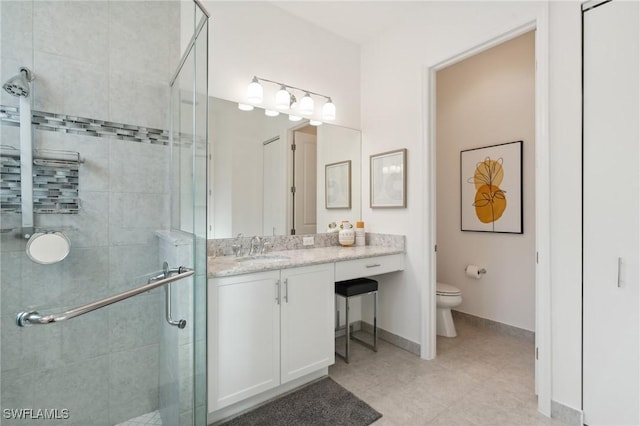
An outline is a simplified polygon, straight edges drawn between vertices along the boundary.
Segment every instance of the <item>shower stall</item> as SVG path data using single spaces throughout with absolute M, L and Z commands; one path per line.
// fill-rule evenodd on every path
M 4 1 L 0 2 L 1 83 L 0 112 L 0 425 L 206 425 L 206 254 L 208 15 L 198 1 Z

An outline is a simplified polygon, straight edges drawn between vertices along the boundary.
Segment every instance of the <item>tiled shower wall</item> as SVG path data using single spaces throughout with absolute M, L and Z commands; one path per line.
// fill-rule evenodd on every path
M 35 215 L 36 228 L 63 229 L 71 241 L 72 251 L 64 261 L 53 265 L 36 265 L 25 256 L 25 241 L 12 231 L 0 234 L 1 325 L 1 408 L 68 409 L 71 416 L 65 425 L 112 425 L 158 408 L 159 346 L 162 324 L 163 294 L 157 290 L 59 324 L 19 328 L 14 324 L 15 313 L 30 307 L 48 313 L 89 302 L 142 283 L 140 276 L 160 269 L 156 230 L 169 228 L 169 146 L 40 130 L 34 130 L 34 148 L 77 151 L 85 162 L 79 168 L 80 209 L 78 215 Z M 179 2 L 97 1 L 4 1 L 0 1 L 1 28 L 1 78 L 3 82 L 17 73 L 20 66 L 28 66 L 36 76 L 32 89 L 34 110 L 159 129 L 168 129 L 169 80 L 179 60 Z M 19 127 L 1 126 L 1 145 L 19 146 Z M 2 229 L 20 226 L 20 216 L 7 214 L 1 216 Z M 17 99 L 2 92 L 0 104 L 17 107 Z M 2 424 L 13 424 L 4 418 Z

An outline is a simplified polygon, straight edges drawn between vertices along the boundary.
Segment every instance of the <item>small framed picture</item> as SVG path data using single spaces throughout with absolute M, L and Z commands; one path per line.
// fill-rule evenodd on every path
M 389 208 L 406 207 L 406 163 L 407 149 L 400 149 L 370 156 L 370 208 Z
M 325 207 L 328 209 L 351 209 L 351 160 L 350 160 L 325 165 Z

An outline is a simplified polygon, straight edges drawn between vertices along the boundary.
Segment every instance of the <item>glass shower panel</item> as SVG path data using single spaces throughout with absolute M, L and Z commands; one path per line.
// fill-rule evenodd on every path
M 206 222 L 195 214 L 206 194 L 195 176 L 202 173 L 197 138 L 203 138 L 199 97 L 206 92 L 206 23 L 201 26 L 187 71 L 181 78 L 186 93 L 175 103 L 168 82 L 181 58 L 181 39 L 194 33 L 194 25 L 180 29 L 182 2 L 78 1 L 32 2 L 0 1 L 2 82 L 16 74 L 20 66 L 30 67 L 36 77 L 31 86 L 34 159 L 47 162 L 71 151 L 81 158 L 72 167 L 53 163 L 52 175 L 76 180 L 79 206 L 75 211 L 34 211 L 35 233 L 62 232 L 72 245 L 68 256 L 58 263 L 36 264 L 26 253 L 28 241 L 21 232 L 21 209 L 6 207 L 21 194 L 21 181 L 14 177 L 10 184 L 5 171 L 17 168 L 12 152 L 20 146 L 19 103 L 3 91 L 0 101 L 0 124 L 2 171 L 0 206 L 0 419 L 1 425 L 48 425 L 109 426 L 131 421 L 170 425 L 204 424 L 206 387 L 199 382 L 206 357 L 203 348 L 206 302 L 206 259 Z M 143 286 L 162 275 L 163 261 L 171 268 L 182 266 L 196 270 L 195 275 L 69 319 L 45 324 L 16 326 L 16 313 L 37 311 L 41 316 L 60 313 Z M 47 204 L 63 203 L 67 182 L 35 176 L 33 185 L 47 194 Z M 192 122 L 184 131 L 193 142 L 172 150 L 171 142 L 172 113 L 179 110 L 184 122 Z M 174 227 L 174 201 L 179 200 L 186 221 Z M 176 166 L 192 177 L 172 186 Z M 183 328 L 168 323 L 187 320 Z
M 201 212 L 206 211 L 207 117 L 207 61 L 207 17 L 200 12 L 201 19 L 196 27 L 197 36 L 193 41 L 171 88 L 172 185 L 172 232 L 191 241 L 192 259 L 196 272 L 190 285 L 174 286 L 171 293 L 181 309 L 192 317 L 190 333 L 179 336 L 178 363 L 168 363 L 169 371 L 177 365 L 181 368 L 168 376 L 179 375 L 180 425 L 195 424 L 206 425 L 206 275 L 206 215 Z M 165 339 L 166 351 L 173 350 L 171 339 Z M 171 399 L 167 399 L 167 407 L 171 407 Z M 168 409 L 161 403 L 161 411 Z
M 208 18 L 202 14 L 199 19 L 204 23 L 195 45 L 196 72 L 194 77 L 195 83 L 195 118 L 194 181 L 193 185 L 194 197 L 194 233 L 196 237 L 195 255 L 196 267 L 195 284 L 192 289 L 195 302 L 194 307 L 196 317 L 194 338 L 196 342 L 194 352 L 195 398 L 194 403 L 196 425 L 207 425 L 207 344 L 206 340 L 207 310 L 207 224 L 208 175 L 208 116 Z

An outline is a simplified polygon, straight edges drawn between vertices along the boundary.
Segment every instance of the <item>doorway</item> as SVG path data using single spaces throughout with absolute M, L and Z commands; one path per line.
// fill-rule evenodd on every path
M 287 223 L 291 226 L 289 235 L 296 235 L 315 234 L 317 229 L 317 131 L 317 127 L 308 125 L 295 128 L 290 131 L 291 162 L 289 179 L 290 185 L 289 219 Z
M 479 318 L 497 323 L 493 325 L 533 341 L 535 321 L 535 217 L 531 213 L 535 211 L 535 114 L 535 32 L 531 31 L 437 71 L 436 87 L 437 241 L 437 281 L 458 287 L 463 295 L 461 304 L 453 308 L 460 319 L 474 320 Z M 469 277 L 464 273 L 468 265 L 476 266 L 485 273 Z
M 534 103 L 532 112 L 535 116 L 534 127 L 535 152 L 530 152 L 529 156 L 535 159 L 535 166 L 531 166 L 535 189 L 528 188 L 529 193 L 533 194 L 535 209 L 528 210 L 531 221 L 530 229 L 525 230 L 534 234 L 534 250 L 530 254 L 535 276 L 535 304 L 534 308 L 535 352 L 535 386 L 538 397 L 538 410 L 550 416 L 550 385 L 551 381 L 550 358 L 550 320 L 549 316 L 550 298 L 548 252 L 549 242 L 548 181 L 549 177 L 547 124 L 548 108 L 548 71 L 547 67 L 548 49 L 548 31 L 546 27 L 546 17 L 541 16 L 535 21 L 521 26 L 456 55 L 428 68 L 428 77 L 426 98 L 429 121 L 428 131 L 426 135 L 427 150 L 426 154 L 429 171 L 426 178 L 430 195 L 426 206 L 425 219 L 428 224 L 428 231 L 431 236 L 428 240 L 429 261 L 425 268 L 425 276 L 429 277 L 428 282 L 424 289 L 423 303 L 430 307 L 423 316 L 423 336 L 422 358 L 431 359 L 436 356 L 436 283 L 438 278 L 436 271 L 438 262 L 436 252 L 439 248 L 436 238 L 437 232 L 437 191 L 438 169 L 436 165 L 437 122 L 436 105 L 437 80 L 436 76 L 439 71 L 530 32 L 535 31 L 534 51 L 535 55 L 535 76 Z M 459 158 L 451 167 L 458 170 L 453 190 L 455 195 L 460 193 Z M 470 259 L 457 259 L 457 273 L 464 273 L 465 266 L 475 261 Z M 456 210 L 447 213 L 459 218 L 459 204 Z M 506 138 L 503 142 L 514 141 L 520 138 Z M 547 356 L 541 357 L 536 356 L 540 352 Z M 484 146 L 481 142 L 474 147 Z M 496 273 L 504 270 L 499 267 Z

